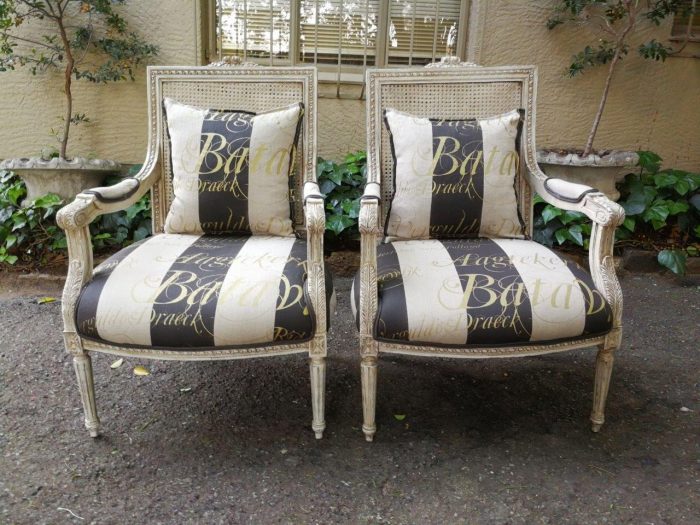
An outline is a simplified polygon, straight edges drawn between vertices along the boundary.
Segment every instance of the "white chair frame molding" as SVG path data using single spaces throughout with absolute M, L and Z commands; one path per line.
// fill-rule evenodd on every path
M 382 353 L 435 357 L 480 358 L 511 357 L 544 354 L 597 346 L 594 394 L 591 418 L 593 431 L 598 431 L 604 421 L 604 410 L 613 364 L 613 354 L 620 344 L 622 329 L 622 294 L 613 263 L 613 245 L 615 228 L 624 220 L 624 209 L 600 192 L 588 188 L 559 181 L 562 191 L 555 195 L 545 184 L 547 177 L 537 165 L 535 143 L 537 71 L 534 66 L 478 67 L 468 63 L 447 62 L 441 66 L 418 69 L 372 69 L 367 72 L 368 182 L 361 203 L 359 226 L 361 234 L 360 300 L 359 308 L 361 369 L 364 420 L 363 431 L 368 441 L 372 441 L 376 431 L 375 415 L 377 391 L 378 356 Z M 483 118 L 514 109 L 507 104 L 518 103 L 525 113 L 520 155 L 521 160 L 517 183 L 520 208 L 527 232 L 532 233 L 532 191 L 536 192 L 549 203 L 564 209 L 583 212 L 593 222 L 589 253 L 589 267 L 595 286 L 612 307 L 613 329 L 606 335 L 553 343 L 489 347 L 447 347 L 392 343 L 375 340 L 373 328 L 378 306 L 377 249 L 393 188 L 391 155 L 386 131 L 382 119 L 386 99 L 390 94 L 393 108 L 414 113 L 408 108 L 419 97 L 429 97 L 429 104 L 420 106 L 424 112 L 429 105 L 434 113 L 422 115 L 443 118 Z M 461 101 L 459 86 L 476 85 L 477 94 Z M 462 114 L 447 114 L 446 106 L 457 107 Z M 510 100 L 503 100 L 504 90 L 511 94 Z
M 58 223 L 66 232 L 69 255 L 68 274 L 62 298 L 63 333 L 66 350 L 72 355 L 85 415 L 85 425 L 92 437 L 99 434 L 100 422 L 97 414 L 90 352 L 98 352 L 127 357 L 187 361 L 220 360 L 275 356 L 308 352 L 310 363 L 313 418 L 312 427 L 318 439 L 325 429 L 324 405 L 326 342 L 326 303 L 323 254 L 323 236 L 325 228 L 324 203 L 316 183 L 317 75 L 314 67 L 285 68 L 231 67 L 148 67 L 148 146 L 145 161 L 135 178 L 138 182 L 135 192 L 133 180 L 126 180 L 114 186 L 81 193 L 58 213 Z M 226 100 L 232 109 L 238 107 L 258 112 L 301 101 L 305 107 L 299 150 L 295 191 L 291 194 L 295 205 L 295 226 L 298 233 L 307 239 L 308 291 L 316 318 L 315 335 L 310 342 L 253 347 L 197 350 L 122 346 L 87 339 L 80 336 L 76 326 L 76 309 L 80 292 L 93 275 L 93 258 L 89 225 L 97 216 L 123 210 L 138 201 L 146 192 L 151 191 L 154 235 L 162 233 L 165 217 L 173 196 L 162 106 L 164 94 L 184 103 L 215 108 L 220 101 Z

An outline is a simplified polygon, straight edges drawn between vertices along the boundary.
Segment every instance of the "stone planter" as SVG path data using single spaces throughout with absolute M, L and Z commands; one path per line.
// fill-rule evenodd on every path
M 575 153 L 568 153 L 560 151 L 538 150 L 537 155 L 538 164 L 549 177 L 563 179 L 571 182 L 588 185 L 603 192 L 611 199 L 617 201 L 620 195 L 616 188 L 616 183 L 622 181 L 624 177 L 638 163 L 638 156 L 636 152 L 628 151 L 612 151 L 603 155 L 593 154 L 583 157 Z
M 13 171 L 25 182 L 27 189 L 27 195 L 24 201 L 29 202 L 48 193 L 55 193 L 68 202 L 83 190 L 102 185 L 105 178 L 120 171 L 120 165 L 114 161 L 82 158 L 78 157 L 71 160 L 56 158 L 47 160 L 36 157 L 24 158 L 7 159 L 0 163 L 0 169 Z

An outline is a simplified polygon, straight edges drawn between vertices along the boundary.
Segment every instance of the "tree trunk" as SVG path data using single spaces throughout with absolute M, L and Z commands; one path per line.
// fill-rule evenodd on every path
M 630 0 L 623 0 L 624 5 L 627 12 L 628 24 L 618 36 L 615 46 L 615 51 L 609 67 L 603 92 L 593 123 L 592 127 L 589 133 L 586 145 L 582 156 L 585 157 L 591 154 L 593 150 L 593 144 L 602 116 L 607 100 L 613 75 L 617 64 L 621 57 L 621 54 L 627 37 L 634 27 L 636 22 L 637 12 L 635 8 Z
M 595 116 L 592 127 L 589 133 L 586 145 L 583 152 L 583 157 L 590 155 L 593 149 L 593 142 L 599 126 L 607 100 L 612 79 L 615 68 L 620 56 L 620 46 L 618 45 L 610 64 L 603 92 L 596 115 Z
M 72 81 L 72 76 L 75 64 L 66 30 L 63 21 L 62 12 L 56 19 L 59 29 L 64 50 L 66 65 L 64 72 L 64 89 L 66 100 L 66 106 L 64 116 L 64 123 L 63 134 L 60 141 L 60 149 L 59 156 L 63 159 L 67 159 L 67 147 L 71 123 L 73 102 L 71 89 Z

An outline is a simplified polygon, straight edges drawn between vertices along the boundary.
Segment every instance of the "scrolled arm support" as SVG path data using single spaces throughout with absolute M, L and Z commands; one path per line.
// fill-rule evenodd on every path
M 57 214 L 57 224 L 69 234 L 70 230 L 76 230 L 87 226 L 98 216 L 124 210 L 139 200 L 146 192 L 150 190 L 157 177 L 156 160 L 146 163 L 135 177 L 126 179 L 113 186 L 96 188 L 86 190 L 77 195 L 74 201 L 63 207 Z
M 313 182 L 307 182 L 304 188 L 304 212 L 307 235 L 308 285 L 308 290 L 316 317 L 316 339 L 320 340 L 326 334 L 327 318 L 324 260 L 323 240 L 325 229 L 325 218 L 324 201 L 317 184 Z M 316 345 L 317 351 L 325 352 L 325 345 Z
M 381 233 L 380 222 L 380 186 L 376 183 L 367 183 L 361 202 L 359 221 L 359 230 L 361 234 L 360 296 L 360 324 L 361 352 L 364 357 L 377 356 L 377 345 L 373 335 L 373 326 L 376 315 L 378 296 L 377 271 L 377 244 Z
M 536 192 L 548 203 L 565 210 L 582 212 L 595 223 L 604 226 L 610 225 L 617 227 L 624 219 L 624 211 L 622 207 L 608 198 L 605 194 L 585 185 L 572 183 L 559 179 L 549 179 L 537 165 L 528 165 L 527 175 L 531 188 Z

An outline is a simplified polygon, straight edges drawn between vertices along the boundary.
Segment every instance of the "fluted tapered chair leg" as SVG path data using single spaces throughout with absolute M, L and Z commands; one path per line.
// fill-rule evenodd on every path
M 325 357 L 315 357 L 310 360 L 311 391 L 312 389 L 312 406 L 313 416 L 312 427 L 315 433 L 316 439 L 321 439 L 326 426 L 325 421 L 325 390 L 326 368 L 326 362 Z
M 363 407 L 363 431 L 367 442 L 372 442 L 376 431 L 376 424 L 375 420 L 376 408 L 377 380 L 378 366 L 376 357 L 363 357 L 361 364 L 361 376 Z
M 93 373 L 91 359 L 88 354 L 74 356 L 73 361 L 84 411 L 84 417 L 85 425 L 91 437 L 98 437 L 99 433 L 100 422 L 97 413 L 94 389 Z
M 591 414 L 592 432 L 598 432 L 601 428 L 605 419 L 604 412 L 612 373 L 614 358 L 614 347 L 606 348 L 605 345 L 600 345 L 596 360 L 596 367 L 592 413 Z

